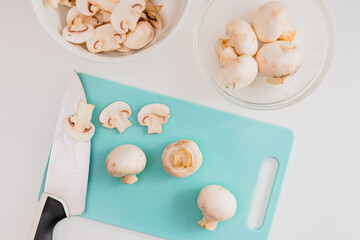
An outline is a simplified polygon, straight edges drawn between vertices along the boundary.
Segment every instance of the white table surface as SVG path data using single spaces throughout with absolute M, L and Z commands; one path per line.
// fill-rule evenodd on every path
M 172 96 L 272 123 L 289 127 L 295 132 L 296 138 L 291 160 L 269 238 L 271 240 L 316 240 L 320 239 L 335 240 L 359 239 L 360 193 L 360 106 L 360 80 L 359 76 L 360 64 L 360 46 L 358 42 L 360 38 L 360 2 L 356 0 L 326 0 L 335 24 L 336 48 L 334 60 L 326 79 L 310 97 L 294 106 L 281 110 L 266 112 L 242 109 L 224 100 L 202 77 L 194 59 L 193 40 L 193 28 L 195 19 L 201 4 L 201 0 L 194 0 L 186 20 L 175 36 L 160 49 L 139 60 L 118 64 L 104 64 L 88 61 L 72 55 L 52 40 L 39 23 L 32 10 L 30 1 L 2 1 L 0 19 L 1 24 L 0 43 L 0 104 L 1 108 L 0 127 L 0 187 L 1 191 L 0 206 L 0 239 L 9 240 L 26 239 L 37 203 L 37 198 L 51 143 L 58 112 L 67 82 L 73 69 L 123 83 Z M 55 239 L 115 239 L 157 239 L 131 231 L 77 217 L 72 217 L 59 223 L 55 230 Z M 142 66 L 143 70 L 139 71 L 137 66 Z

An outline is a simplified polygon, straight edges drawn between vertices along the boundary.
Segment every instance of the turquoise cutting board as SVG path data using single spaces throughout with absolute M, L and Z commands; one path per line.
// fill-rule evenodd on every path
M 190 240 L 204 239 L 209 240 L 231 240 L 235 239 L 250 240 L 260 240 L 267 239 L 275 211 L 293 142 L 293 134 L 291 130 L 173 98 L 83 74 L 79 74 L 84 87 L 88 102 L 96 105 L 92 120 L 97 130 L 92 140 L 92 146 L 86 207 L 83 217 L 118 226 L 167 239 Z M 198 226 L 197 223 L 203 216 L 197 205 L 197 197 L 200 190 L 208 184 L 215 184 L 223 186 L 231 191 L 237 199 L 238 208 L 234 217 L 226 222 L 220 222 L 216 231 L 208 231 Z M 183 179 L 174 178 L 167 174 L 161 164 L 161 153 L 167 145 L 181 139 L 191 139 L 197 143 L 203 155 L 203 164 L 195 174 Z M 147 163 L 145 170 L 139 176 L 139 182 L 129 186 L 122 183 L 120 179 L 111 177 L 106 171 L 105 160 L 109 152 L 114 148 L 124 144 L 133 144 L 139 146 L 146 153 Z M 248 228 L 247 220 L 256 185 L 263 161 L 269 157 L 275 157 L 280 162 L 263 226 L 256 230 Z M 134 124 L 121 135 L 114 129 L 102 128 L 98 120 L 101 110 L 111 103 L 118 100 L 126 101 L 132 107 L 133 113 L 129 120 Z M 162 134 L 148 135 L 146 127 L 140 126 L 137 121 L 137 114 L 141 107 L 150 103 L 165 103 L 171 110 L 171 117 L 164 127 Z

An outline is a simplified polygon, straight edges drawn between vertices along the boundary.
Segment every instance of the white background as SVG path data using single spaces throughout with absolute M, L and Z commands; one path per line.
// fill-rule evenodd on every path
M 193 28 L 197 13 L 201 4 L 201 0 L 194 0 L 184 24 L 172 39 L 161 48 L 138 60 L 119 64 L 104 64 L 88 61 L 72 55 L 52 40 L 40 25 L 33 12 L 29 1 L 2 1 L 0 19 L 1 24 L 0 43 L 0 104 L 1 108 L 0 127 L 0 187 L 1 191 L 0 206 L 0 240 L 25 239 L 27 235 L 37 203 L 37 198 L 51 143 L 58 112 L 67 82 L 73 69 L 123 83 L 221 109 L 253 118 L 289 127 L 295 132 L 296 138 L 291 160 L 270 235 L 269 240 L 316 240 L 320 239 L 335 240 L 359 239 L 360 193 L 360 113 L 360 76 L 360 46 L 358 42 L 360 38 L 360 2 L 356 0 L 339 1 L 335 0 L 326 0 L 335 24 L 336 49 L 333 64 L 325 80 L 311 96 L 294 106 L 281 110 L 266 112 L 242 109 L 224 100 L 202 77 L 194 59 L 193 44 Z M 55 229 L 55 239 L 130 239 L 155 239 L 141 234 L 77 217 L 72 217 L 61 222 Z

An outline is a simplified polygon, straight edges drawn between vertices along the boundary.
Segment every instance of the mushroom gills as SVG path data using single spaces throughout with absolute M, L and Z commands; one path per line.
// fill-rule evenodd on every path
M 171 159 L 172 165 L 178 170 L 182 170 L 191 167 L 193 164 L 192 156 L 191 152 L 184 148 L 180 148 L 175 150 L 171 153 Z

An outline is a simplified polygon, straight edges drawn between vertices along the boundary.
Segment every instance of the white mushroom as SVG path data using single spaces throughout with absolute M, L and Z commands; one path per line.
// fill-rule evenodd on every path
M 154 29 L 150 23 L 146 21 L 139 21 L 137 25 L 135 31 L 127 33 L 126 39 L 123 44 L 128 48 L 131 49 L 136 49 L 134 50 L 140 49 L 146 46 L 147 45 L 154 39 L 155 33 Z
M 266 43 L 271 42 L 278 40 L 292 41 L 295 37 L 296 32 L 296 28 L 289 23 L 290 13 L 288 7 L 284 4 L 280 2 L 276 1 L 271 1 L 258 8 L 254 14 L 252 20 L 252 25 L 255 32 L 259 40 Z
M 56 9 L 57 8 L 59 4 L 63 6 L 70 7 L 76 6 L 75 5 L 75 0 L 48 0 L 49 4 L 54 8 Z
M 148 20 L 154 28 L 158 29 L 162 29 L 162 19 L 159 13 L 155 11 L 146 11 L 146 13 Z
M 237 207 L 236 199 L 232 193 L 223 187 L 216 185 L 209 185 L 205 187 L 200 191 L 197 201 L 198 205 L 202 212 L 203 217 L 198 223 L 198 225 L 212 231 L 216 230 L 217 225 L 219 221 L 225 221 L 233 217 L 235 214 Z
M 232 64 L 238 57 L 238 56 L 234 48 L 232 47 L 226 47 L 219 55 L 219 60 L 222 64 L 225 68 L 226 67 Z
M 138 181 L 138 177 L 136 175 L 142 172 L 146 165 L 146 158 L 145 154 L 139 147 L 132 145 L 122 145 L 112 150 L 107 157 L 106 162 L 106 168 L 109 174 L 114 177 L 121 177 L 123 183 L 128 184 L 132 184 Z
M 128 53 L 132 51 L 132 49 L 130 49 L 125 46 L 123 45 L 125 44 L 121 44 L 120 47 L 120 49 L 116 50 L 122 53 Z
M 277 42 L 268 43 L 262 46 L 259 50 L 256 56 L 256 60 L 258 64 L 259 68 L 259 72 L 267 76 L 268 83 L 276 85 L 284 82 L 285 78 L 294 74 L 299 70 L 302 65 L 302 56 L 301 52 L 298 47 L 293 44 L 289 42 L 283 41 L 275 41 Z
M 111 13 L 110 13 L 106 11 L 101 10 L 97 12 L 93 17 L 98 19 L 99 24 L 108 23 L 110 22 L 110 19 Z
M 116 6 L 120 1 L 121 0 L 89 0 L 89 2 L 98 8 L 108 12 L 112 12 Z
M 151 11 L 156 12 L 160 11 L 163 6 L 164 5 L 158 5 L 151 3 L 153 2 L 147 1 L 146 4 L 145 8 L 145 12 Z
M 94 27 L 98 26 L 104 23 L 106 19 L 106 17 L 103 11 L 98 12 L 93 16 L 86 16 L 81 14 L 78 10 L 76 6 L 70 8 L 67 14 L 66 21 L 68 26 L 72 25 L 74 23 L 75 19 L 79 18 L 79 21 L 83 24 L 90 24 Z
M 90 24 L 86 23 L 84 24 L 82 18 L 75 18 L 73 24 L 65 27 L 62 34 L 63 38 L 68 41 L 73 43 L 80 44 L 86 42 L 94 33 L 94 27 Z
M 254 58 L 248 55 L 240 56 L 228 66 L 227 66 L 220 70 L 219 77 L 222 83 L 226 88 L 230 88 L 234 90 L 242 89 L 250 85 L 254 81 L 256 77 L 258 72 L 258 68 L 257 63 Z
M 127 103 L 121 101 L 117 101 L 107 106 L 101 113 L 99 119 L 103 127 L 111 129 L 116 128 L 120 133 L 124 132 L 127 128 L 131 126 L 133 124 L 127 119 L 132 115 L 132 111 L 130 107 Z
M 103 25 L 96 28 L 94 33 L 92 37 L 86 42 L 87 49 L 91 52 L 94 53 L 98 53 L 104 51 L 109 51 L 116 50 L 120 48 L 120 44 L 125 41 L 126 37 L 126 35 L 124 34 L 120 34 L 115 31 L 110 23 Z
M 224 49 L 229 47 L 233 47 L 232 44 L 231 44 L 229 39 L 224 39 L 220 38 L 217 43 L 215 47 L 216 52 L 220 55 Z
M 227 24 L 226 29 L 226 34 L 230 41 L 230 43 L 235 49 L 237 54 L 240 55 L 248 55 L 252 56 L 255 55 L 258 49 L 258 42 L 255 34 L 253 30 L 250 25 L 246 22 L 241 20 L 234 20 Z
M 72 139 L 79 142 L 86 142 L 90 140 L 94 134 L 95 130 L 95 126 L 91 123 L 92 113 L 95 106 L 90 104 L 85 103 L 82 101 L 80 101 L 78 107 L 77 111 L 74 115 L 70 115 L 65 118 L 63 122 L 63 129 L 66 135 Z
M 111 15 L 110 19 L 114 29 L 119 33 L 127 33 L 129 30 L 134 31 L 136 27 L 138 21 L 141 15 L 145 8 L 145 0 L 121 0 L 116 6 Z
M 88 1 L 90 0 L 76 0 L 76 6 L 81 14 L 85 15 L 86 16 L 91 16 L 95 15 L 98 10 L 99 12 L 99 9 L 95 6 Z
M 167 146 L 163 152 L 162 157 L 162 164 L 164 168 L 171 176 L 179 178 L 183 178 L 188 176 L 196 172 L 200 167 L 202 163 L 202 155 L 196 143 L 190 140 L 184 140 L 180 140 Z
M 149 104 L 143 107 L 142 107 L 138 114 L 138 121 L 140 125 L 149 127 L 148 128 L 148 134 L 158 133 L 162 133 L 162 125 L 166 123 L 168 120 L 170 116 L 170 110 L 166 105 L 162 104 Z

